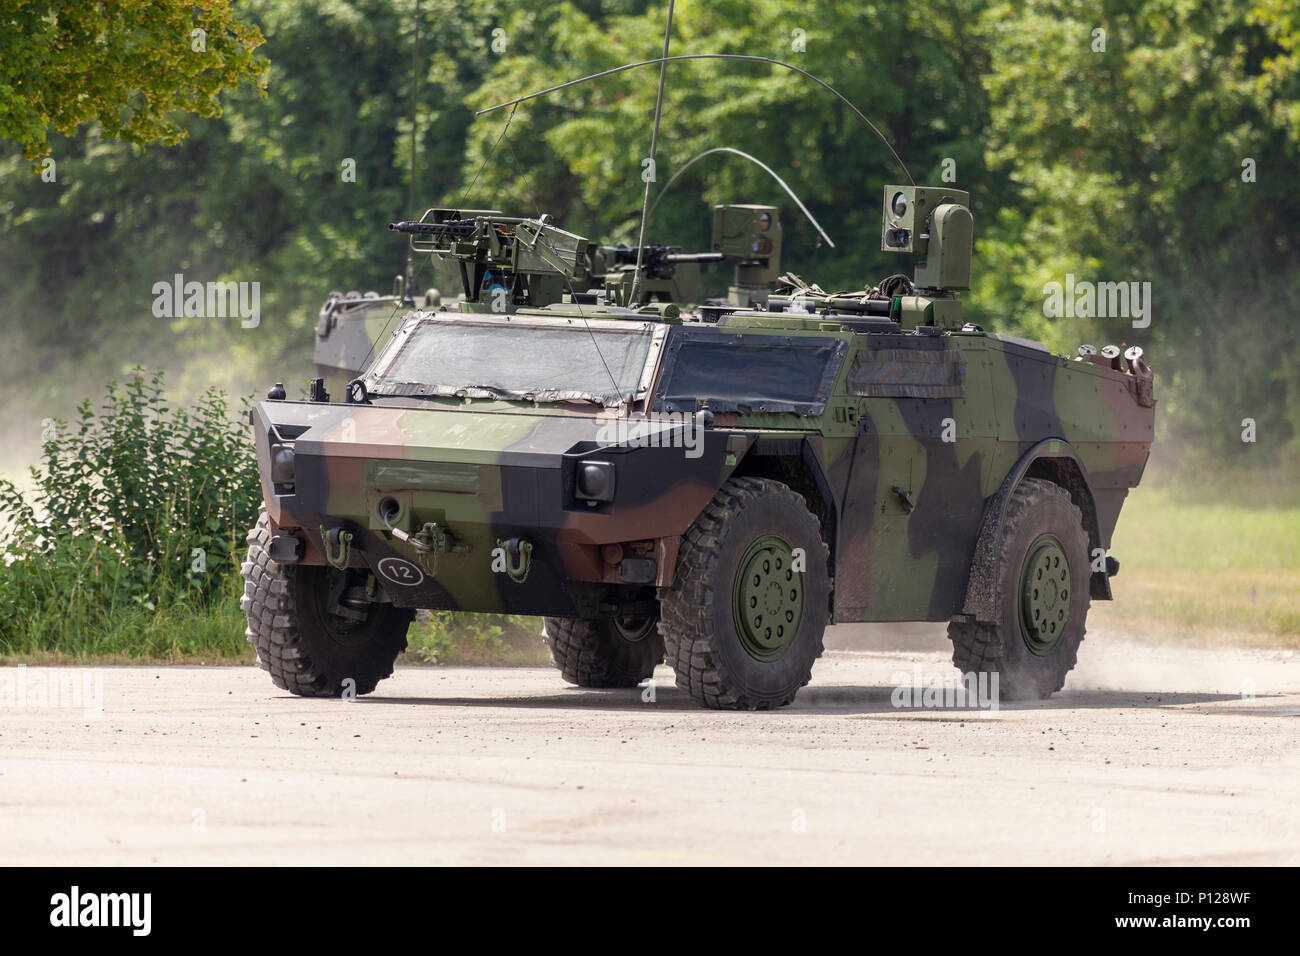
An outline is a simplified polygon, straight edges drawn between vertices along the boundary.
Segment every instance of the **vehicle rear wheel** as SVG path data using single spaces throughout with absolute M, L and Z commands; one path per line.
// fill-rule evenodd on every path
M 552 665 L 560 670 L 564 680 L 582 687 L 601 688 L 633 687 L 652 675 L 655 667 L 664 660 L 664 643 L 656 628 L 657 615 L 635 617 L 609 616 L 593 620 L 546 617 L 542 636 L 551 650 Z
M 820 655 L 829 614 L 829 553 L 816 520 L 801 496 L 782 483 L 770 479 L 734 478 L 725 483 L 684 536 L 679 550 L 673 586 L 661 596 L 661 623 L 668 659 L 676 673 L 676 683 L 702 705 L 722 709 L 768 709 L 789 704 L 810 678 L 813 664 Z
M 377 583 L 367 570 L 279 564 L 271 560 L 268 549 L 270 536 L 268 518 L 264 509 L 248 537 L 249 551 L 241 570 L 246 584 L 241 606 L 248 619 L 246 638 L 256 651 L 259 666 L 268 671 L 275 685 L 300 696 L 337 697 L 351 689 L 358 695 L 373 691 L 379 681 L 391 675 L 396 657 L 406 646 L 406 633 L 414 613 L 373 599 Z
M 1076 663 L 1090 603 L 1088 545 L 1080 511 L 1064 488 L 1042 479 L 1025 479 L 1015 488 L 1004 512 L 1002 541 L 990 579 L 998 590 L 995 598 L 1000 624 L 952 622 L 947 630 L 954 646 L 953 663 L 964 673 L 998 673 L 998 694 L 1005 699 L 1044 699 L 1063 687 L 1066 676 Z

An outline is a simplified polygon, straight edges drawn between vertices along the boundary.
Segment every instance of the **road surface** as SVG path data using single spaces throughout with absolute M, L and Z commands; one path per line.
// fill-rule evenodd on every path
M 795 706 L 773 713 L 724 713 L 697 709 L 659 668 L 654 692 L 577 690 L 548 668 L 402 668 L 372 696 L 352 702 L 293 698 L 274 688 L 263 672 L 247 667 L 36 668 L 0 670 L 0 837 L 8 864 L 976 864 L 1297 864 L 1300 855 L 1300 654 L 1284 651 L 1181 651 L 1090 635 L 1066 690 L 1050 701 L 986 711 L 895 706 L 895 687 L 955 675 L 934 633 L 864 641 L 840 627 Z

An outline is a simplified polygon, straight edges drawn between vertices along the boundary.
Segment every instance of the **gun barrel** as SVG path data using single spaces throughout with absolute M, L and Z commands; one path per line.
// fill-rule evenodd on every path
M 649 244 L 642 247 L 643 261 L 662 263 L 716 262 L 723 261 L 726 257 L 724 253 L 718 252 L 684 253 L 679 251 L 679 247 Z M 617 264 L 634 264 L 637 260 L 638 247 L 623 246 L 603 246 L 603 251 Z
M 476 226 L 475 220 L 451 220 L 442 222 L 419 222 L 411 221 L 389 222 L 389 230 L 415 235 L 426 236 L 466 236 L 472 234 Z
M 668 254 L 664 257 L 666 261 L 676 263 L 684 263 L 693 262 L 697 263 L 718 262 L 726 260 L 725 254 L 721 252 L 704 252 L 702 253 L 672 253 Z

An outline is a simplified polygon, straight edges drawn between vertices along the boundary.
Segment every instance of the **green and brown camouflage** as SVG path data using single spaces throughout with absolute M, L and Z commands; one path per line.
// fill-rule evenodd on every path
M 1154 404 L 1150 371 L 1141 357 L 1053 356 L 1043 346 L 962 324 L 954 287 L 969 285 L 968 265 L 909 295 L 829 296 L 806 287 L 773 303 L 801 305 L 804 311 L 732 310 L 713 324 L 689 319 L 673 323 L 629 309 L 559 302 L 544 308 L 516 307 L 509 315 L 411 310 L 344 403 L 265 401 L 251 413 L 276 554 L 306 564 L 341 563 L 374 571 L 395 606 L 577 617 L 633 612 L 673 583 L 679 541 L 724 483 L 737 476 L 773 477 L 797 491 L 820 522 L 831 555 L 832 622 L 982 620 L 993 612 L 970 571 L 982 536 L 995 535 L 999 504 L 1024 477 L 1044 477 L 1065 487 L 1083 515 L 1092 555 L 1106 555 L 1124 496 L 1141 478 L 1152 437 Z M 505 398 L 503 381 L 407 382 L 394 369 L 437 365 L 436 356 L 469 329 L 499 367 L 544 369 Z M 602 395 L 546 379 L 547 353 L 588 349 L 568 365 L 601 368 L 600 339 L 613 335 L 633 340 L 644 361 Z M 911 228 L 891 215 L 892 191 L 906 192 L 906 202 L 965 208 L 964 192 L 887 187 L 885 231 Z M 1109 565 L 1103 560 L 1092 569 L 1092 597 L 1109 598 Z M 941 244 L 950 261 L 969 255 L 969 228 Z M 600 496 L 583 480 L 607 471 Z
M 332 400 L 318 380 L 308 402 L 288 402 L 280 385 L 250 412 L 267 512 L 252 533 L 245 569 L 248 636 L 276 684 L 301 694 L 365 693 L 391 672 L 414 608 L 541 615 L 555 666 L 582 686 L 633 686 L 667 657 L 679 686 L 707 707 L 764 708 L 788 704 L 810 677 L 828 622 L 946 621 L 960 670 L 1000 678 L 1002 696 L 1043 697 L 1059 689 L 1076 660 L 1090 600 L 1109 599 L 1118 562 L 1107 553 L 1123 502 L 1143 474 L 1154 432 L 1153 376 L 1139 348 L 1081 346 L 1072 359 L 964 321 L 959 294 L 970 289 L 974 222 L 964 190 L 913 185 L 884 186 L 881 249 L 916 257 L 914 276 L 892 275 L 860 290 L 831 292 L 780 269 L 781 233 L 775 206 L 716 206 L 711 251 L 684 255 L 670 246 L 600 247 L 542 217 L 508 217 L 495 210 L 430 209 L 417 221 L 390 224 L 460 283 L 453 303 L 429 296 L 421 309 L 405 296 L 412 270 L 387 301 L 334 303 L 367 330 L 325 364 L 345 370 L 366 340 L 365 368 Z M 700 264 L 726 260 L 736 268 L 727 299 L 696 302 Z M 406 311 L 372 361 L 369 324 Z M 701 57 L 759 60 L 811 75 L 767 58 L 728 54 L 670 57 L 613 70 Z

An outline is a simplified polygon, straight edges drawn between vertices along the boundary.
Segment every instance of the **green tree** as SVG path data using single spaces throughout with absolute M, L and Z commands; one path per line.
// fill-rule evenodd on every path
M 52 133 L 58 180 L 44 183 L 13 146 L 0 150 L 0 267 L 9 301 L 3 317 L 0 376 L 20 385 L 10 421 L 34 423 L 17 434 L 21 456 L 38 452 L 36 423 L 49 414 L 70 414 L 86 379 L 118 377 L 139 360 L 169 367 L 174 397 L 195 396 L 214 381 L 236 393 L 265 388 L 271 375 L 301 382 L 311 371 L 312 326 L 328 290 L 384 288 L 403 267 L 406 245 L 384 227 L 388 221 L 409 217 L 409 162 L 414 0 L 247 0 L 238 10 L 266 39 L 268 97 L 248 85 L 224 93 L 221 117 L 176 116 L 185 134 L 177 146 L 140 148 L 105 138 L 96 124 L 87 124 L 66 137 Z M 453 190 L 463 166 L 465 131 L 474 116 L 465 101 L 497 59 L 489 50 L 497 6 L 446 0 L 421 0 L 419 154 L 415 215 Z M 259 281 L 262 323 L 252 330 L 228 320 L 158 319 L 151 314 L 152 285 L 179 272 L 196 281 Z M 340 164 L 355 161 L 355 180 L 345 182 Z
M 710 147 L 731 146 L 752 153 L 787 179 L 837 243 L 836 249 L 819 248 L 817 236 L 767 174 L 732 156 L 714 156 L 693 167 L 662 202 L 647 234 L 655 240 L 704 249 L 709 233 L 708 203 L 770 201 L 784 208 L 784 263 L 796 271 L 814 271 L 821 285 L 857 289 L 906 264 L 879 250 L 879 204 L 883 183 L 905 181 L 887 149 L 844 105 L 801 75 L 765 64 L 705 60 L 670 63 L 655 176 L 661 186 L 694 155 Z M 757 54 L 790 63 L 823 78 L 871 117 L 896 148 L 918 182 L 938 181 L 943 159 L 955 159 L 958 184 L 992 204 L 997 184 L 986 181 L 980 137 L 988 111 L 979 78 L 988 57 L 963 25 L 976 17 L 983 4 L 974 0 L 866 5 L 846 0 L 774 0 L 760 4 L 731 0 L 702 3 L 677 3 L 670 53 Z M 491 156 L 466 203 L 532 211 L 538 206 L 563 214 L 565 227 L 587 235 L 634 241 L 642 194 L 642 160 L 648 153 L 658 72 L 653 66 L 613 76 L 520 105 L 503 138 L 508 110 L 490 114 L 470 129 L 467 159 L 474 171 Z M 666 4 L 640 5 L 626 12 L 604 5 L 562 2 L 539 11 L 516 9 L 505 23 L 511 51 L 471 100 L 479 108 L 585 74 L 661 55 Z
M 1292 4 L 1232 0 L 1212 6 L 1193 0 L 1110 1 L 1086 8 L 1056 0 L 991 4 L 979 24 L 992 59 L 984 82 L 993 107 L 988 135 L 990 165 L 1014 187 L 994 220 L 979 231 L 976 297 L 985 310 L 1014 318 L 1025 331 L 1069 353 L 1082 341 L 1139 343 L 1146 347 L 1161 389 L 1161 455 L 1173 449 L 1189 463 L 1278 460 L 1300 421 L 1300 362 L 1278 344 L 1300 303 L 1300 196 L 1295 189 L 1295 170 L 1300 167 L 1300 65 L 1295 57 L 1298 17 Z M 1137 330 L 1126 320 L 1049 320 L 1042 317 L 1043 285 L 1071 273 L 1088 280 L 1147 280 L 1153 284 L 1151 328 Z M 1240 441 L 1241 419 L 1254 417 L 1264 438 L 1256 447 Z
M 157 141 L 174 145 L 186 132 L 174 114 L 177 110 L 211 118 L 220 114 L 219 93 L 246 82 L 259 83 L 267 61 L 253 52 L 264 40 L 256 27 L 237 19 L 228 1 L 198 3 L 193 0 L 122 0 L 112 3 L 87 3 L 80 0 L 16 0 L 0 13 L 0 135 L 20 143 L 29 161 L 48 154 L 48 128 L 70 135 L 82 123 L 97 122 L 106 137 L 141 145 Z

